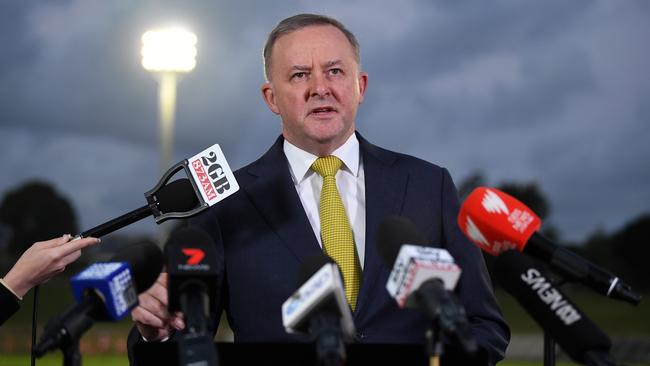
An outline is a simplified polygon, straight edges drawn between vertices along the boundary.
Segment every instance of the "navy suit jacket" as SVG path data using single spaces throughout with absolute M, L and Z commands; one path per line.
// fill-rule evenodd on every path
M 383 219 L 392 215 L 400 215 L 412 220 L 432 245 L 447 248 L 463 271 L 456 292 L 464 304 L 475 338 L 488 357 L 491 364 L 503 358 L 509 339 L 509 330 L 502 317 L 492 292 L 490 280 L 480 251 L 463 236 L 456 223 L 459 204 L 455 188 L 448 171 L 420 159 L 378 148 L 358 135 L 365 174 L 366 212 L 366 234 L 365 259 L 359 296 L 353 317 L 358 333 L 355 340 L 364 343 L 423 343 L 425 332 L 430 323 L 418 310 L 401 310 L 385 289 L 390 270 L 382 261 L 376 249 L 376 231 Z M 321 250 L 292 181 L 287 160 L 283 152 L 283 138 L 279 137 L 274 145 L 258 160 L 236 171 L 235 176 L 240 186 L 240 191 L 191 220 L 191 225 L 197 226 L 211 234 L 216 244 L 220 261 L 219 297 L 217 315 L 225 309 L 237 342 L 278 342 L 299 340 L 285 332 L 281 318 L 281 305 L 297 288 L 297 271 L 303 261 Z

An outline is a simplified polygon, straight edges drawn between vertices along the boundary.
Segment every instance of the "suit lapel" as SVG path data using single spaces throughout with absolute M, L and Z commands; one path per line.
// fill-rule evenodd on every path
M 244 187 L 254 205 L 272 229 L 280 238 L 283 244 L 289 248 L 301 262 L 308 257 L 322 251 L 314 234 L 299 197 L 296 191 L 289 172 L 288 163 L 282 149 L 283 140 L 281 136 L 267 153 L 248 168 L 247 172 L 256 177 L 252 183 Z
M 283 243 L 301 262 L 308 257 L 322 252 L 291 179 L 287 161 L 282 149 L 283 140 L 281 136 L 267 153 L 247 169 L 247 173 L 254 177 L 252 183 L 243 187 L 254 205 Z M 376 231 L 383 218 L 400 213 L 408 178 L 406 174 L 394 172 L 391 167 L 395 159 L 394 155 L 371 144 L 357 133 L 360 145 L 360 151 L 364 167 L 366 200 L 366 235 L 364 267 L 361 286 L 355 313 L 355 319 L 371 307 L 376 286 L 381 286 L 382 291 L 385 284 L 377 284 L 377 278 L 384 265 L 376 249 Z
M 376 248 L 376 232 L 379 225 L 385 217 L 400 213 L 408 178 L 406 174 L 398 173 L 391 168 L 395 159 L 394 155 L 369 143 L 357 133 L 360 144 L 360 149 L 363 162 L 365 178 L 366 226 L 365 260 L 360 291 L 355 314 L 355 318 L 367 311 L 372 304 L 372 295 L 376 292 L 375 285 L 383 288 L 386 284 L 377 284 L 377 277 L 385 265 L 379 255 Z

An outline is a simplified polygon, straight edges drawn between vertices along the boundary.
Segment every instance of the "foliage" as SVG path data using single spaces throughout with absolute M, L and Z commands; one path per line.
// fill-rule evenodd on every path
M 645 291 L 650 290 L 650 267 L 646 262 L 650 255 L 650 214 L 646 214 L 638 217 L 621 229 L 609 235 L 603 232 L 597 232 L 590 237 L 584 245 L 571 248 L 576 252 L 616 274 L 638 291 Z
M 35 242 L 46 240 L 68 233 L 73 234 L 77 232 L 77 220 L 70 202 L 56 191 L 53 186 L 45 182 L 33 181 L 26 183 L 14 190 L 7 193 L 0 204 L 0 220 L 9 233 L 9 243 L 8 248 L 11 256 L 16 258 Z

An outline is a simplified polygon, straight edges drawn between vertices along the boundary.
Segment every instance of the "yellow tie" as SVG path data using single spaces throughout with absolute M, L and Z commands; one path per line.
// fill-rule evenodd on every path
M 336 185 L 335 175 L 342 165 L 342 161 L 335 156 L 319 157 L 312 165 L 312 169 L 324 178 L 320 199 L 320 206 L 319 211 L 321 227 L 321 235 L 324 252 L 335 260 L 343 275 L 346 297 L 352 309 L 355 310 L 361 279 L 361 270 L 355 247 L 352 230 Z

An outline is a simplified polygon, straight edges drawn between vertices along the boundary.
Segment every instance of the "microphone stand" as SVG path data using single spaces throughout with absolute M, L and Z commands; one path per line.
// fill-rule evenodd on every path
M 556 343 L 550 333 L 544 330 L 543 353 L 543 366 L 556 366 Z M 591 366 L 610 366 L 617 365 L 607 356 L 609 355 L 596 352 L 587 352 L 586 356 L 586 365 Z M 568 282 L 566 278 L 559 276 L 556 281 L 552 281 L 558 288 Z
M 544 335 L 543 346 L 544 350 L 543 355 L 543 366 L 556 366 L 556 352 L 555 341 L 549 333 L 544 329 Z
M 429 366 L 440 366 L 440 357 L 443 352 L 443 343 L 441 338 L 441 334 L 437 325 L 435 321 L 433 321 L 429 329 L 425 332 L 426 338 L 426 348 L 427 354 L 429 358 Z
M 444 352 L 445 337 L 449 337 L 449 340 L 454 340 L 462 349 L 467 354 L 474 354 L 478 347 L 473 337 L 469 331 L 465 311 L 459 301 L 449 292 L 444 287 L 443 283 L 438 279 L 425 281 L 415 293 L 416 301 L 423 305 L 425 312 L 431 321 L 431 326 L 425 334 L 427 345 L 427 352 L 429 356 L 430 366 L 439 366 L 440 361 L 440 357 Z
M 343 366 L 346 362 L 346 355 L 345 346 L 342 339 L 342 334 L 339 317 L 334 314 L 325 312 L 311 318 L 309 328 L 316 346 L 316 354 L 319 366 Z
M 74 338 L 70 343 L 65 346 L 61 346 L 61 350 L 63 354 L 63 366 L 82 366 L 80 351 L 79 350 L 79 338 Z

